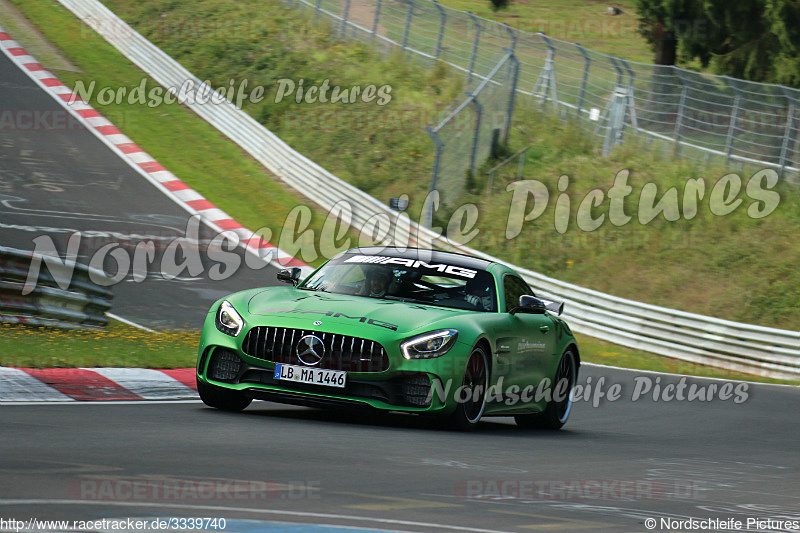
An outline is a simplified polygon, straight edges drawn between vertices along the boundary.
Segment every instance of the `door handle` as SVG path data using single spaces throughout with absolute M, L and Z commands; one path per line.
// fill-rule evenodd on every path
M 544 333 L 547 333 L 549 330 L 550 329 L 549 326 L 545 325 L 541 325 L 539 328 L 540 331 Z

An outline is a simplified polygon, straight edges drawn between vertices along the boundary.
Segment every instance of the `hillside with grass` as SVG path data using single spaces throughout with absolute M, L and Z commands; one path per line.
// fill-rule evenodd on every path
M 597 139 L 577 125 L 540 113 L 531 101 L 519 100 L 507 154 L 531 144 L 522 178 L 540 180 L 551 194 L 542 216 L 525 223 L 514 239 L 507 239 L 512 195 L 498 182 L 491 197 L 485 192 L 485 176 L 476 176 L 473 189 L 456 204 L 472 203 L 478 207 L 480 233 L 469 245 L 547 275 L 626 298 L 739 321 L 795 329 L 800 328 L 797 288 L 800 278 L 794 266 L 800 258 L 800 247 L 792 229 L 798 222 L 797 196 L 792 188 L 778 187 L 781 198 L 776 210 L 763 218 L 752 218 L 747 210 L 754 201 L 743 190 L 755 169 L 740 171 L 742 190 L 734 192 L 742 207 L 720 217 L 709 206 L 711 189 L 728 171 L 722 168 L 699 167 L 632 140 L 605 159 L 599 156 Z M 412 217 L 428 189 L 434 148 L 422 127 L 461 95 L 463 78 L 440 65 L 428 69 L 400 54 L 381 56 L 362 43 L 335 39 L 326 25 L 277 1 L 268 2 L 270 17 L 257 17 L 265 8 L 264 2 L 243 1 L 234 5 L 213 0 L 186 5 L 154 0 L 131 3 L 120 0 L 107 0 L 107 5 L 181 63 L 216 87 L 243 80 L 265 87 L 267 94 L 277 94 L 279 79 L 318 83 L 328 79 L 331 86 L 386 85 L 392 86 L 392 101 L 383 106 L 360 102 L 345 105 L 329 103 L 299 104 L 292 98 L 244 104 L 244 109 L 294 147 L 338 176 L 383 201 L 409 193 Z M 629 170 L 632 193 L 625 199 L 625 211 L 634 215 L 625 225 L 604 224 L 589 233 L 576 226 L 577 209 L 590 190 L 609 191 L 619 170 Z M 649 182 L 658 187 L 656 201 L 671 187 L 682 201 L 687 179 L 703 178 L 708 191 L 691 212 L 680 208 L 678 220 L 667 220 L 663 214 L 645 223 L 636 216 L 643 186 Z M 555 206 L 560 176 L 567 175 L 572 222 L 563 234 L 555 230 Z M 225 38 L 199 31 L 192 21 L 244 21 L 258 20 Z M 593 209 L 593 217 L 608 216 L 608 201 Z M 439 212 L 436 220 L 443 226 L 451 213 Z M 570 12 L 566 3 L 558 16 L 567 20 Z

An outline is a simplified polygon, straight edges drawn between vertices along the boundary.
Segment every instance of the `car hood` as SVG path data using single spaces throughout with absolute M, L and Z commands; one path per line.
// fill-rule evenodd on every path
M 265 290 L 251 297 L 248 304 L 248 313 L 257 321 L 259 316 L 279 316 L 305 322 L 321 321 L 323 326 L 361 327 L 370 326 L 380 327 L 403 334 L 416 332 L 423 330 L 441 320 L 465 315 L 465 311 L 440 308 L 435 306 L 424 305 L 373 298 L 300 290 L 292 288 L 276 288 Z

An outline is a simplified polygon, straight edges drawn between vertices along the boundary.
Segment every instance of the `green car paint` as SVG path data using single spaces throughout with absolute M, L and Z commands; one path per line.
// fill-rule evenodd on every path
M 282 271 L 278 278 L 299 286 L 258 288 L 235 293 L 213 303 L 205 320 L 198 354 L 197 379 L 201 399 L 214 408 L 242 410 L 254 399 L 324 407 L 369 407 L 381 410 L 411 412 L 444 416 L 461 429 L 472 429 L 482 416 L 514 416 L 519 425 L 558 429 L 566 422 L 572 404 L 568 395 L 576 381 L 580 362 L 577 344 L 567 323 L 547 308 L 560 310 L 556 303 L 539 300 L 514 270 L 501 264 L 447 252 L 374 248 L 350 250 L 332 258 L 300 283 L 298 271 Z M 370 292 L 383 283 L 386 291 Z

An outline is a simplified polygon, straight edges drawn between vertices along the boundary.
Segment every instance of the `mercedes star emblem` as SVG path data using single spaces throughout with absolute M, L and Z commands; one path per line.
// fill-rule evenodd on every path
M 301 362 L 307 365 L 312 366 L 319 364 L 325 354 L 325 347 L 323 341 L 315 335 L 306 335 L 299 339 L 296 349 L 297 356 Z

